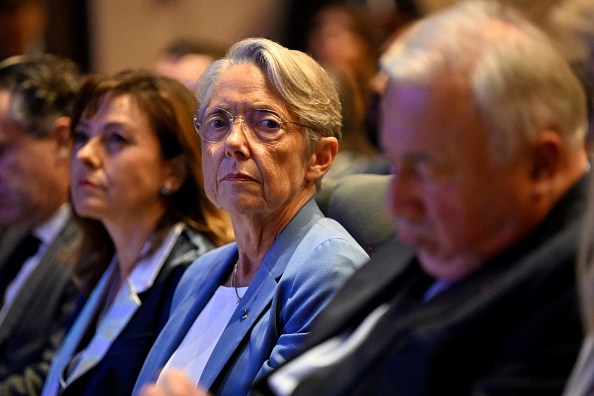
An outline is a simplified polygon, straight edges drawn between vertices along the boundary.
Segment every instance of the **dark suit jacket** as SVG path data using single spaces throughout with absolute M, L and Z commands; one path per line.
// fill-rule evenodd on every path
M 169 254 L 154 283 L 149 289 L 139 294 L 141 303 L 122 331 L 113 342 L 104 356 L 70 384 L 63 391 L 62 396 L 101 395 L 131 395 L 133 387 L 144 360 L 160 331 L 167 320 L 172 297 L 176 286 L 187 266 L 213 246 L 204 236 L 196 231 L 186 228 L 178 238 L 172 250 Z M 65 345 L 71 342 L 78 344 L 85 335 L 73 334 L 78 329 L 75 323 L 65 340 Z M 96 318 L 86 318 L 82 312 L 78 320 L 93 322 L 88 324 L 94 331 Z M 57 360 L 70 359 L 71 356 L 64 356 L 60 350 Z
M 17 395 L 34 394 L 39 392 L 53 356 L 63 337 L 65 327 L 73 310 L 76 291 L 71 279 L 71 267 L 76 257 L 80 236 L 79 230 L 73 220 L 69 220 L 48 248 L 40 262 L 16 297 L 4 321 L 0 326 L 0 395 Z M 7 230 L 0 245 L 0 265 L 3 265 L 6 258 L 22 237 L 14 230 Z
M 298 395 L 538 395 L 560 395 L 577 355 L 582 337 L 577 298 L 574 267 L 586 197 L 586 183 L 584 178 L 572 188 L 538 228 L 527 238 L 426 303 L 421 303 L 421 297 L 432 281 L 421 269 L 411 248 L 395 241 L 377 252 L 373 259 L 352 277 L 319 316 L 305 345 L 304 351 L 332 337 L 353 330 L 370 312 L 383 303 L 389 303 L 389 309 L 358 348 L 339 363 L 317 371 L 303 380 L 293 394 Z M 255 385 L 254 394 L 270 393 L 265 379 Z

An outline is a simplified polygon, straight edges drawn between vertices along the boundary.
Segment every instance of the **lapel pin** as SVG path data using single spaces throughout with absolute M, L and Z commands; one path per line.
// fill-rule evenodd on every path
M 248 316 L 248 309 L 243 309 L 241 312 L 241 317 L 242 319 L 246 319 Z

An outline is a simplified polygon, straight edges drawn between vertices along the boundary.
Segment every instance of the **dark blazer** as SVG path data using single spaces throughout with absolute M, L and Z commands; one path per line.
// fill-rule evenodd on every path
M 414 250 L 396 241 L 379 250 L 371 261 L 352 277 L 319 316 L 305 345 L 306 350 L 332 337 L 351 331 L 379 305 L 387 303 L 389 308 L 358 348 L 337 364 L 316 371 L 302 381 L 293 395 L 560 395 L 578 352 L 582 336 L 577 299 L 574 268 L 586 198 L 586 183 L 583 178 L 566 195 L 532 234 L 499 256 L 486 263 L 482 268 L 425 303 L 420 298 L 433 281 L 420 269 Z M 254 394 L 270 394 L 265 378 L 255 385 Z
M 16 297 L 4 321 L 0 326 L 0 395 L 23 395 L 34 394 L 39 392 L 53 356 L 63 337 L 66 325 L 74 308 L 76 291 L 71 279 L 71 268 L 75 260 L 80 238 L 80 232 L 74 221 L 70 219 L 48 247 L 40 262 Z M 0 266 L 21 238 L 19 233 L 11 229 L 5 233 L 0 246 Z
M 129 317 L 127 322 L 114 325 L 111 331 L 121 325 L 121 332 L 115 336 L 105 354 L 86 364 L 63 391 L 60 395 L 107 395 L 111 396 L 122 395 L 131 395 L 133 386 L 145 358 L 168 317 L 173 292 L 186 267 L 202 254 L 214 247 L 200 232 L 187 227 L 179 236 L 158 274 L 153 285 L 145 291 L 138 294 L 139 301 L 132 297 L 129 303 L 119 311 L 122 317 Z M 95 333 L 97 305 L 101 300 L 97 293 L 93 293 L 66 337 L 53 363 L 43 392 L 53 394 L 63 369 L 85 338 L 89 340 Z M 104 282 L 100 282 L 95 288 L 101 288 Z

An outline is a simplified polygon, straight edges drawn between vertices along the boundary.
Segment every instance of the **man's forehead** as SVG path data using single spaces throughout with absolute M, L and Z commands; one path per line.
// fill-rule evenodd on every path
M 0 106 L 8 106 L 8 105 L 10 102 L 12 94 L 10 90 L 6 89 L 0 89 Z
M 381 145 L 390 158 L 408 156 L 417 160 L 424 157 L 444 156 L 456 158 L 461 151 L 475 151 L 487 144 L 487 135 L 484 131 L 485 125 L 475 106 L 471 95 L 457 85 L 445 82 L 430 86 L 412 83 L 389 83 L 384 99 L 380 133 Z
M 18 137 L 26 132 L 14 119 L 10 111 L 12 93 L 8 90 L 0 89 L 0 138 L 3 144 L 7 144 L 7 142 Z
M 386 107 L 390 107 L 395 102 L 405 102 L 402 104 L 409 104 L 412 106 L 420 104 L 426 101 L 431 90 L 429 86 L 404 81 L 400 82 L 389 79 L 384 94 L 383 102 Z

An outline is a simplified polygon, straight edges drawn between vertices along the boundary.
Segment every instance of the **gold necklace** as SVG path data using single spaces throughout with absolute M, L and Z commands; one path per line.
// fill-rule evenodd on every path
M 232 274 L 231 280 L 231 284 L 235 291 L 235 292 L 237 299 L 237 305 L 242 299 L 243 298 L 239 296 L 238 290 L 236 284 L 236 276 L 238 265 L 238 260 L 235 264 Z

